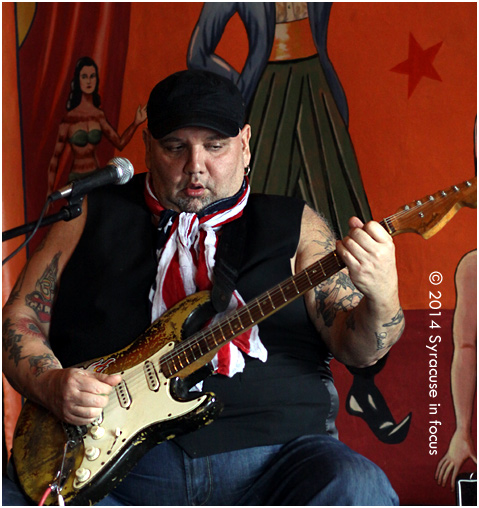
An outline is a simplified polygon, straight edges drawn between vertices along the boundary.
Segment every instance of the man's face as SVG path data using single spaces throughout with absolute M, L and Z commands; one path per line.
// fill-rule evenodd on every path
M 175 131 L 156 141 L 147 129 L 143 133 L 146 151 L 146 165 L 151 172 L 154 192 L 161 205 L 179 212 L 192 212 L 197 213 L 210 204 L 224 198 L 229 197 L 238 192 L 243 181 L 244 170 L 250 162 L 249 140 L 250 136 L 250 126 L 246 125 L 235 138 L 226 137 L 213 130 L 200 127 L 186 127 Z

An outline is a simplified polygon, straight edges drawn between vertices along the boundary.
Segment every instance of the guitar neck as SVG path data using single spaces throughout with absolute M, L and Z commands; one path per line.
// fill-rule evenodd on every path
M 213 325 L 198 332 L 180 343 L 176 347 L 161 358 L 160 365 L 163 374 L 170 379 L 186 368 L 248 330 L 342 269 L 345 265 L 335 250 L 324 257 L 232 313 L 220 319 Z M 400 208 L 396 213 L 380 222 L 384 229 L 392 236 L 406 232 L 417 232 L 427 239 L 441 229 L 462 206 L 476 207 L 476 178 L 463 183 L 424 197 Z
M 232 340 L 307 292 L 345 267 L 344 263 L 335 250 L 321 259 L 256 298 L 236 311 L 219 320 L 212 326 L 198 332 L 182 342 L 170 352 L 165 354 L 161 359 L 161 369 L 166 377 L 173 377 L 193 363 Z

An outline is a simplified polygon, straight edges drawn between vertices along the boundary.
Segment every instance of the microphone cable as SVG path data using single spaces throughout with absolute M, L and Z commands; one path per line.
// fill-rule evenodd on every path
M 2 267 L 6 263 L 23 249 L 30 241 L 36 233 L 40 226 L 42 220 L 48 209 L 49 205 L 52 201 L 49 195 L 44 205 L 40 215 L 36 223 L 35 227 L 31 233 L 22 244 L 3 260 L 2 261 Z

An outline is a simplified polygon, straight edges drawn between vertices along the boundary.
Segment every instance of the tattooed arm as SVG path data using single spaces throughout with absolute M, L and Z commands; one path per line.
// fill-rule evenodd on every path
M 305 299 L 309 314 L 325 342 L 334 356 L 341 362 L 351 366 L 364 367 L 373 364 L 386 353 L 399 338 L 404 328 L 404 315 L 399 303 L 397 274 L 395 263 L 394 245 L 391 238 L 377 222 L 371 222 L 365 225 L 357 218 L 350 219 L 350 233 L 341 241 L 337 242 L 326 221 L 306 206 L 303 216 L 300 242 L 295 262 L 295 271 L 299 271 L 320 259 L 335 248 L 347 267 L 306 294 Z
M 44 406 L 65 421 L 79 425 L 87 423 L 99 414 L 106 403 L 105 398 L 98 395 L 108 393 L 113 385 L 119 381 L 119 376 L 107 376 L 103 374 L 89 373 L 80 369 L 63 369 L 51 348 L 48 340 L 51 312 L 60 282 L 62 272 L 77 244 L 83 230 L 86 210 L 83 215 L 71 222 L 55 224 L 44 241 L 33 255 L 22 272 L 3 310 L 3 371 L 14 388 L 24 396 Z

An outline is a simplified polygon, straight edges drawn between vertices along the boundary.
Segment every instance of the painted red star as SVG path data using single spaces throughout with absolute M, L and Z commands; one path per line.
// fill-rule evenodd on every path
M 443 81 L 432 64 L 439 50 L 442 45 L 442 41 L 429 48 L 423 50 L 410 32 L 409 41 L 409 46 L 408 59 L 393 67 L 390 71 L 408 75 L 408 98 L 410 97 L 422 78 L 425 77 L 436 80 Z

